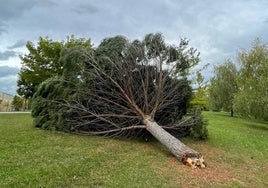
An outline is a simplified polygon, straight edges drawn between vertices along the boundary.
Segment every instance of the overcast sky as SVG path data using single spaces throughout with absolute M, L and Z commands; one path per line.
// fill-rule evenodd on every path
M 73 34 L 78 37 L 90 38 L 96 46 L 103 38 L 118 35 L 123 35 L 130 39 L 142 39 L 144 35 L 150 33 L 161 32 L 169 43 L 178 44 L 179 39 L 185 37 L 190 39 L 190 46 L 197 48 L 201 55 L 201 65 L 211 64 L 203 73 L 207 79 L 212 75 L 213 66 L 223 63 L 228 58 L 236 62 L 236 55 L 240 48 L 244 48 L 249 49 L 253 40 L 258 36 L 264 44 L 268 42 L 268 1 L 266 0 L 192 0 L 0 0 L 0 91 L 12 94 L 15 94 L 16 88 L 17 72 L 21 66 L 18 55 L 27 53 L 25 46 L 27 41 L 36 42 L 40 36 L 45 37 L 47 36 L 54 40 L 64 40 L 67 35 Z

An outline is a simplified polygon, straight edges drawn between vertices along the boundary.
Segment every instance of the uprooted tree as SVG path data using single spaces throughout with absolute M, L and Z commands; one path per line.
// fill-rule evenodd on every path
M 121 36 L 106 39 L 95 49 L 67 48 L 62 51 L 60 60 L 64 66 L 63 76 L 46 80 L 40 85 L 32 100 L 32 112 L 35 126 L 47 129 L 53 129 L 88 135 L 140 137 L 148 138 L 150 134 L 168 148 L 177 159 L 190 166 L 201 168 L 205 167 L 202 155 L 184 144 L 176 138 L 190 134 L 200 138 L 206 138 L 207 134 L 206 124 L 197 110 L 187 113 L 187 105 L 191 97 L 191 88 L 187 79 L 189 69 L 199 63 L 199 54 L 194 48 L 189 48 L 187 40 L 181 39 L 179 46 L 172 46 L 165 43 L 161 34 L 147 34 L 142 42 L 137 40 L 130 42 Z

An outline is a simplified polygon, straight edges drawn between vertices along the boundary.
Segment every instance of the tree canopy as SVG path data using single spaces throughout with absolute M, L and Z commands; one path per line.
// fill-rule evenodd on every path
M 192 90 L 186 77 L 187 71 L 199 62 L 199 53 L 194 49 L 188 47 L 188 42 L 185 38 L 181 40 L 179 46 L 172 46 L 165 43 L 162 35 L 158 33 L 156 34 L 149 34 L 141 41 L 137 40 L 129 41 L 124 37 L 120 36 L 104 39 L 96 49 L 70 48 L 62 51 L 60 61 L 63 66 L 63 73 L 61 77 L 55 77 L 47 80 L 41 84 L 33 98 L 32 112 L 34 117 L 36 126 L 48 129 L 65 130 L 82 134 L 87 134 L 113 136 L 136 136 L 147 137 L 148 133 L 145 129 L 143 121 L 148 117 L 154 120 L 169 132 L 176 136 L 184 136 L 189 134 L 194 131 L 193 127 L 199 124 L 202 131 L 194 136 L 204 139 L 207 135 L 206 128 L 201 116 L 196 111 L 187 115 L 187 109 L 192 92 Z
M 220 110 L 229 111 L 229 112 L 233 110 L 233 105 L 234 95 L 236 94 L 237 90 L 237 70 L 235 64 L 233 63 L 229 60 L 228 60 L 222 65 L 221 65 L 214 67 L 215 76 L 209 81 L 211 81 L 209 89 L 208 88 L 211 108 L 213 110 L 219 111 Z
M 228 111 L 233 110 L 238 115 L 245 117 L 268 120 L 268 88 L 268 73 L 268 46 L 261 43 L 260 39 L 256 39 L 253 43 L 252 48 L 249 50 L 242 49 L 238 54 L 239 70 L 237 70 L 234 64 L 230 61 L 225 62 L 225 64 L 215 67 L 215 76 L 210 80 L 209 95 L 211 105 L 213 110 L 223 110 Z
M 16 95 L 13 97 L 12 104 L 14 107 L 14 108 L 16 111 L 23 110 L 23 106 L 25 109 L 25 103 L 24 99 Z
M 238 78 L 238 91 L 235 96 L 234 103 L 234 108 L 236 112 L 245 117 L 250 117 L 260 119 L 268 120 L 268 73 L 267 75 L 268 69 L 268 46 L 261 43 L 260 39 L 256 39 L 253 43 L 251 50 L 241 50 L 238 55 L 238 59 L 241 67 Z
M 36 46 L 31 42 L 27 42 L 26 46 L 29 52 L 28 54 L 20 56 L 22 63 L 22 67 L 19 73 L 19 78 L 17 84 L 18 86 L 17 93 L 21 96 L 27 99 L 31 98 L 35 92 L 39 84 L 51 77 L 57 76 L 61 76 L 63 71 L 63 66 L 60 61 L 61 53 L 63 49 L 72 47 L 76 46 L 80 46 L 82 48 L 91 48 L 93 43 L 88 39 L 80 38 L 76 39 L 73 35 L 66 38 L 66 41 L 53 41 L 52 39 L 44 38 L 40 37 Z
M 191 106 L 200 108 L 203 110 L 209 110 L 209 104 L 207 90 L 207 82 L 204 81 L 204 78 L 202 74 L 201 75 L 201 71 L 205 69 L 208 65 L 208 64 L 201 69 L 196 71 L 195 80 L 193 83 L 196 85 L 193 94 L 192 98 L 190 102 Z

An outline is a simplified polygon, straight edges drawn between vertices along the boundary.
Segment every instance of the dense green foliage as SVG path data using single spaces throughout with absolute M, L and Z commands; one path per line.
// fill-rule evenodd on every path
M 195 108 L 191 109 L 195 112 L 193 112 L 197 118 L 202 118 L 197 120 L 195 126 L 192 126 L 190 129 L 190 134 L 192 138 L 199 140 L 206 140 L 208 138 L 208 134 L 207 123 L 208 123 L 206 119 L 203 119 L 203 116 L 198 117 L 200 116 L 198 115 L 201 114 L 201 109 L 199 108 Z
M 42 128 L 68 131 L 89 134 L 121 136 L 135 136 L 148 137 L 147 130 L 137 127 L 143 124 L 144 114 L 149 115 L 169 132 L 177 136 L 185 136 L 190 134 L 190 131 L 195 132 L 195 137 L 204 138 L 208 137 L 205 130 L 200 132 L 190 128 L 197 125 L 202 129 L 206 129 L 206 123 L 200 123 L 202 120 L 200 113 L 189 114 L 186 118 L 188 104 L 191 97 L 192 90 L 186 77 L 188 70 L 199 62 L 199 55 L 195 49 L 188 47 L 188 40 L 182 39 L 178 47 L 174 46 L 170 46 L 165 43 L 161 34 L 150 34 L 145 36 L 143 41 L 135 40 L 131 42 L 121 36 L 117 36 L 112 38 L 104 39 L 99 46 L 94 49 L 90 48 L 73 47 L 62 50 L 59 61 L 63 68 L 61 76 L 48 79 L 39 86 L 33 98 L 32 104 L 32 111 L 35 125 Z M 173 68 L 171 69 L 163 69 L 164 64 Z
M 61 54 L 62 49 L 78 46 L 81 48 L 91 48 L 92 46 L 91 41 L 81 38 L 77 39 L 73 36 L 69 37 L 68 36 L 66 41 L 54 41 L 50 39 L 40 37 L 37 45 L 35 46 L 32 42 L 28 42 L 26 46 L 29 52 L 29 53 L 20 57 L 23 65 L 19 73 L 19 78 L 17 83 L 18 87 L 17 93 L 24 98 L 29 99 L 32 97 L 40 83 L 41 83 L 47 79 L 56 76 L 61 76 L 63 71 L 63 65 L 60 60 Z
M 268 46 L 261 43 L 258 39 L 254 41 L 252 49 L 248 51 L 244 50 L 241 51 L 238 56 L 240 65 L 241 67 L 237 81 L 238 86 L 239 90 L 235 96 L 234 103 L 234 108 L 236 112 L 245 117 L 250 117 L 260 119 L 268 120 L 268 59 Z
M 207 94 L 207 85 L 204 81 L 204 78 L 201 72 L 202 69 L 196 72 L 196 78 L 194 83 L 197 87 L 194 92 L 191 99 L 190 104 L 192 107 L 196 107 L 201 109 L 202 110 L 208 110 L 210 109 L 209 104 L 209 100 Z M 202 68 L 204 69 L 205 69 L 207 65 Z
M 209 91 L 210 103 L 213 110 L 218 110 L 231 111 L 233 110 L 235 114 L 245 117 L 268 120 L 268 73 L 268 46 L 261 44 L 260 40 L 256 39 L 253 44 L 252 48 L 249 50 L 241 50 L 238 55 L 238 59 L 240 64 L 240 69 L 237 71 L 234 64 L 228 60 L 225 64 L 215 67 L 215 76 L 211 80 Z
M 62 76 L 50 78 L 41 83 L 38 88 L 33 97 L 32 104 L 32 113 L 33 117 L 35 117 L 33 122 L 36 127 L 40 127 L 46 129 L 58 130 L 71 131 L 72 129 L 70 125 L 67 121 L 67 116 L 71 115 L 69 112 L 69 108 L 62 103 L 68 103 L 69 101 L 73 101 L 80 100 L 80 102 L 88 100 L 87 93 L 80 92 L 86 85 L 81 80 L 82 74 L 82 70 L 85 70 L 85 65 L 81 56 L 81 52 L 84 48 L 78 47 L 65 48 L 61 53 L 60 62 L 63 66 Z M 88 78 L 85 75 L 84 78 Z
M 34 100 L 32 102 L 32 114 L 34 118 L 35 116 L 33 123 L 36 127 L 41 127 L 45 129 L 49 129 L 53 130 L 58 129 L 64 129 L 63 125 L 65 124 L 65 127 L 67 127 L 64 120 L 63 113 L 64 115 L 66 109 L 64 108 L 60 105 L 56 101 L 64 100 L 64 97 L 68 97 L 69 92 L 67 92 L 61 79 L 58 79 L 54 78 L 52 79 L 48 79 L 39 85 L 38 89 L 35 94 L 34 96 Z
M 22 110 L 24 110 L 22 109 L 26 106 L 24 106 L 25 100 L 22 98 L 16 95 L 13 97 L 12 103 L 13 107 L 14 107 L 15 111 Z
M 194 94 L 193 92 L 193 97 L 190 103 L 192 105 L 190 106 L 201 108 L 203 110 L 208 110 L 210 109 L 209 104 L 208 98 L 207 96 L 207 92 L 206 88 L 198 88 L 195 92 Z
M 228 111 L 230 112 L 233 108 L 233 102 L 234 96 L 237 91 L 237 71 L 235 65 L 229 60 L 222 65 L 216 66 L 214 69 L 215 75 L 211 80 L 210 86 L 208 90 L 209 94 L 211 109 L 215 111 L 219 111 L 221 110 Z

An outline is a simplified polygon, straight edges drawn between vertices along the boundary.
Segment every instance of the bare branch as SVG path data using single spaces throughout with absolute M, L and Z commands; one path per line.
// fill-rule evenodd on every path
M 104 131 L 92 132 L 84 131 L 80 131 L 76 132 L 76 134 L 91 135 L 110 135 L 112 133 L 116 132 L 120 132 L 128 130 L 139 129 L 144 129 L 147 127 L 144 125 L 131 125 L 133 126 L 121 128 L 115 129 Z

